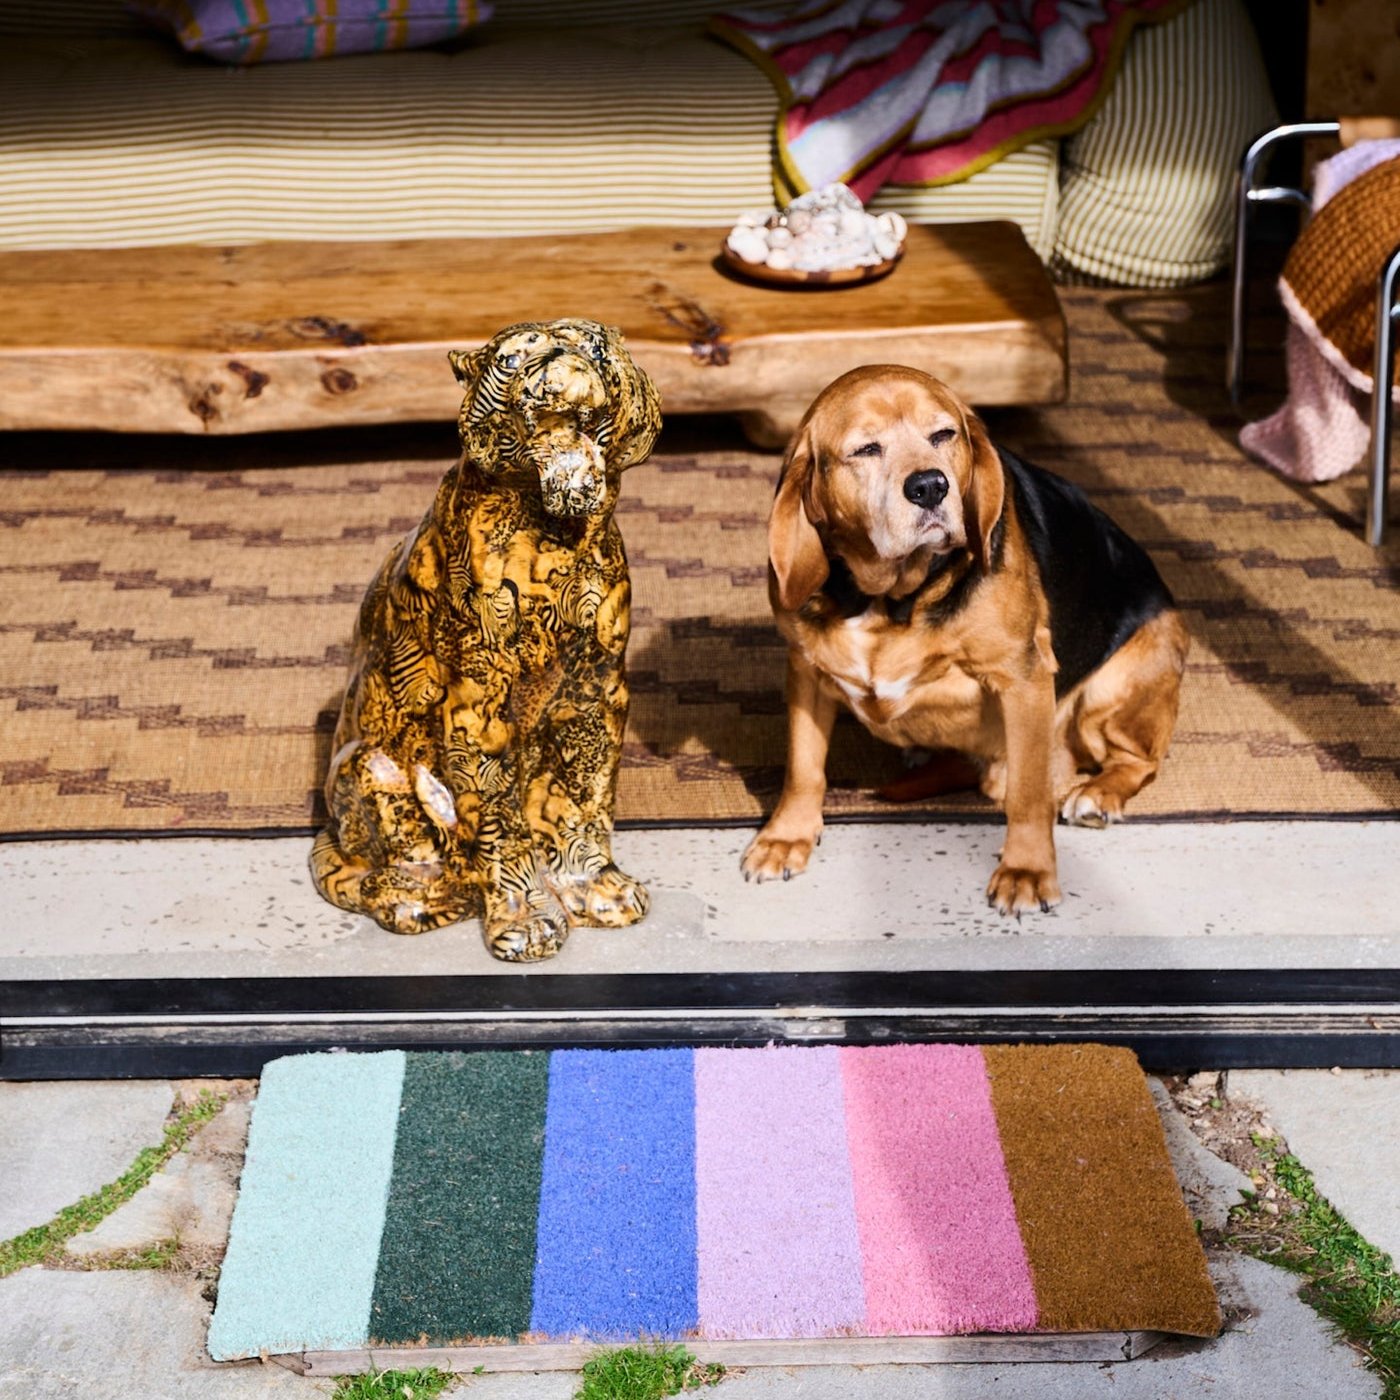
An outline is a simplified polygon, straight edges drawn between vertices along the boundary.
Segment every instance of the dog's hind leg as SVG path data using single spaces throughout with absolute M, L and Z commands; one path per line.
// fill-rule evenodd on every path
M 1180 615 L 1174 610 L 1161 613 L 1144 625 L 1064 702 L 1058 727 L 1063 741 L 1057 773 L 1061 816 L 1069 824 L 1100 827 L 1122 820 L 1126 803 L 1155 778 L 1168 749 L 1177 714 L 1180 683 L 1190 642 Z

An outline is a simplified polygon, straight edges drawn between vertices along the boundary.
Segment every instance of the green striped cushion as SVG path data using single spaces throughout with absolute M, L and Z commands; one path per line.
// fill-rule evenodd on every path
M 15 40 L 0 46 L 0 87 L 10 98 L 0 109 L 0 248 L 96 247 L 273 239 L 371 239 L 596 231 L 632 225 L 728 224 L 742 210 L 770 205 L 773 86 L 754 63 L 712 40 L 678 30 L 578 30 L 562 35 L 487 27 L 478 41 L 453 54 L 419 51 L 339 58 L 333 64 L 271 65 L 232 70 L 192 62 L 163 40 Z M 1047 141 L 947 189 L 895 192 L 879 200 L 921 219 L 1015 218 L 1043 253 L 1053 232 L 1056 147 Z
M 1248 141 L 1277 120 L 1257 42 L 1241 0 L 1197 0 L 1175 19 L 1135 31 L 1121 70 L 1101 110 L 1062 150 L 1060 206 L 1052 266 L 1063 281 L 1096 280 L 1151 287 L 1174 287 L 1200 280 L 1220 270 L 1228 261 L 1232 227 L 1232 192 L 1240 154 Z

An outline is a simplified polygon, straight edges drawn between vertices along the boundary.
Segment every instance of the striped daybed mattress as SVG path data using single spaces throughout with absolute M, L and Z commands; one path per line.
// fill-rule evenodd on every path
M 276 239 L 378 239 L 598 231 L 630 225 L 727 225 L 739 211 L 772 204 L 771 140 L 777 104 L 773 84 L 752 61 L 702 32 L 715 0 L 497 1 L 495 19 L 451 51 L 416 50 L 232 69 L 186 53 L 125 14 L 119 0 L 8 0 L 0 9 L 0 249 L 89 248 Z M 1122 69 L 1098 114 L 1073 138 L 1037 140 L 960 183 L 929 188 L 886 186 L 872 203 L 926 221 L 1012 219 L 1060 274 L 1164 286 L 1198 279 L 1223 265 L 1228 240 L 1230 183 L 1239 146 L 1274 119 L 1262 66 L 1240 0 L 1197 0 L 1175 18 L 1134 32 Z

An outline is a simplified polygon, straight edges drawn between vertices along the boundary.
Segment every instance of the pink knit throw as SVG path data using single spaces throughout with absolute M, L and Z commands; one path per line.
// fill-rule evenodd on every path
M 1283 281 L 1279 292 L 1290 317 L 1286 338 L 1286 359 L 1289 389 L 1287 400 L 1274 414 L 1241 429 L 1240 442 L 1244 449 L 1290 479 L 1314 482 L 1331 480 L 1351 469 L 1365 456 L 1369 441 L 1370 378 L 1344 370 L 1339 358 Z M 1383 162 L 1400 158 L 1400 140 L 1365 141 L 1318 165 L 1314 175 L 1313 216 L 1341 189 Z

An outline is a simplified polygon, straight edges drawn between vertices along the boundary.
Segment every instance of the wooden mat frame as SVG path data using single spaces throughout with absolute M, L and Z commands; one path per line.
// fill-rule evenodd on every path
M 732 1368 L 853 1365 L 1083 1362 L 1115 1363 L 1137 1359 L 1170 1335 L 1149 1330 L 1088 1333 L 974 1334 L 964 1336 L 807 1338 L 796 1341 L 764 1339 L 683 1343 L 696 1348 L 700 1361 Z M 269 1355 L 268 1359 L 306 1377 L 329 1377 L 428 1367 L 455 1374 L 579 1370 L 606 1346 L 600 1343 L 518 1343 L 441 1347 L 381 1347 Z

